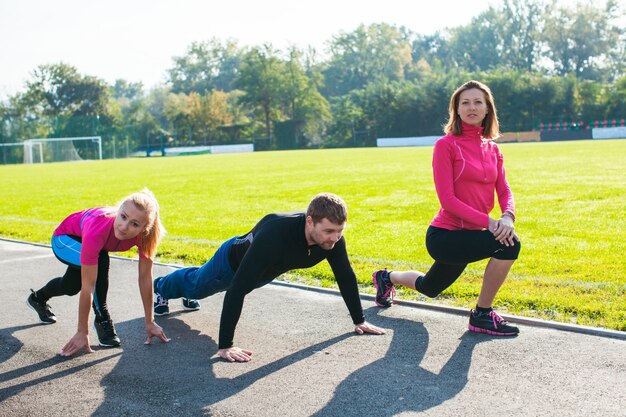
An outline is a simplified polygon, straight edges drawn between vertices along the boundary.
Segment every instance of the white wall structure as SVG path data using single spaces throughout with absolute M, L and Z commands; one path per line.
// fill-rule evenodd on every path
M 211 146 L 211 153 L 215 154 L 224 153 L 233 153 L 250 152 L 254 152 L 254 144 L 246 144 L 224 145 L 219 145 Z
M 224 145 L 202 146 L 177 147 L 165 148 L 165 154 L 169 156 L 184 154 L 192 154 L 196 153 L 200 154 L 205 153 L 217 154 L 224 153 L 231 153 L 254 152 L 254 144 L 236 144 L 234 145 Z
M 626 138 L 626 127 L 612 127 L 608 128 L 592 128 L 592 135 L 593 139 L 609 139 Z
M 392 147 L 415 146 L 431 146 L 442 136 L 426 136 L 422 137 L 412 137 L 390 138 L 381 138 L 377 139 L 377 147 Z

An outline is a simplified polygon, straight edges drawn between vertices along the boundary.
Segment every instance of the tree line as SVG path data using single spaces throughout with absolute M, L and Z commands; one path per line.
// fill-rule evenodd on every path
M 447 117 L 448 100 L 455 87 L 472 78 L 486 82 L 493 90 L 503 131 L 527 131 L 536 128 L 540 122 L 589 122 L 596 119 L 623 118 L 626 114 L 626 29 L 621 25 L 626 15 L 616 0 L 608 0 L 603 4 L 582 1 L 573 6 L 560 5 L 556 0 L 506 0 L 474 17 L 469 24 L 426 35 L 385 23 L 358 26 L 354 31 L 334 34 L 323 55 L 313 48 L 292 47 L 283 52 L 268 44 L 242 48 L 235 39 L 192 42 L 183 55 L 174 57 L 165 83 L 145 92 L 143 84 L 120 79 L 111 85 L 95 77 L 78 73 L 77 69 L 65 63 L 38 66 L 23 90 L 0 104 L 0 142 L 9 143 L 29 138 L 98 135 L 110 140 L 123 140 L 133 148 L 153 146 L 241 143 L 254 140 L 258 150 L 318 147 L 372 146 L 379 137 L 439 135 Z

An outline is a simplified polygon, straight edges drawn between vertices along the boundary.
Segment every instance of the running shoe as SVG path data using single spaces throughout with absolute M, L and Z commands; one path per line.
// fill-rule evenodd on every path
M 379 270 L 373 273 L 372 277 L 376 290 L 375 303 L 380 307 L 388 308 L 392 306 L 395 295 L 395 288 L 393 284 L 390 279 L 390 274 L 386 269 L 382 269 L 384 270 Z
M 182 297 L 182 302 L 184 310 L 191 311 L 195 311 L 200 309 L 201 305 L 199 301 L 195 299 L 183 298 Z
M 51 324 L 56 323 L 57 319 L 55 315 L 51 311 L 50 306 L 45 302 L 40 302 L 36 297 L 36 293 L 31 288 L 31 293 L 26 301 L 27 306 L 37 313 L 39 319 L 41 323 L 46 324 Z
M 470 331 L 498 336 L 515 336 L 519 333 L 519 329 L 516 327 L 511 325 L 494 311 L 492 310 L 485 313 L 480 313 L 476 310 L 472 309 L 470 313 L 470 317 L 468 327 Z
M 105 347 L 116 347 L 120 346 L 121 342 L 117 334 L 113 323 L 111 319 L 103 320 L 98 320 L 97 317 L 94 321 L 94 327 L 96 331 L 98 338 L 100 346 Z
M 169 309 L 168 299 L 164 298 L 157 290 L 156 282 L 161 278 L 157 278 L 154 283 L 154 312 L 155 316 L 160 316 L 169 315 L 170 312 Z

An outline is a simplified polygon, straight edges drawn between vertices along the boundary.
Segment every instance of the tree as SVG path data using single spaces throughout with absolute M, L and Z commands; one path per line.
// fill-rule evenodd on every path
M 141 82 L 134 83 L 121 79 L 117 79 L 111 89 L 111 94 L 115 109 L 119 113 L 120 125 L 130 125 L 134 124 L 143 117 L 139 114 L 145 110 L 143 86 Z
M 320 76 L 311 67 L 309 71 L 313 77 L 307 75 L 301 61 L 304 53 L 295 47 L 289 51 L 289 58 L 284 67 L 284 81 L 281 99 L 285 107 L 283 111 L 286 117 L 291 120 L 294 130 L 292 139 L 295 146 L 307 145 L 304 141 L 308 138 L 309 142 L 318 143 L 321 139 L 321 135 L 324 131 L 326 123 L 330 120 L 330 115 L 328 102 L 320 93 L 316 87 L 322 82 Z M 305 136 L 302 141 L 298 137 L 301 133 Z
M 193 92 L 202 94 L 206 91 L 220 90 L 228 92 L 234 90 L 234 83 L 245 52 L 237 46 L 237 41 L 231 40 L 220 42 L 217 38 L 204 42 L 193 42 L 184 56 L 172 58 L 175 66 L 168 71 L 172 92 L 189 94 Z
M 606 106 L 606 117 L 619 117 L 623 118 L 626 114 L 626 75 L 624 75 L 616 81 L 612 87 L 607 89 Z
M 626 28 L 616 25 L 611 28 L 611 38 L 615 40 L 611 42 L 613 46 L 609 52 L 607 59 L 607 82 L 619 81 L 626 72 Z M 622 21 L 626 21 L 626 16 L 622 15 Z
M 138 147 L 150 149 L 161 143 L 170 136 L 174 125 L 170 122 L 166 109 L 168 105 L 168 98 L 171 92 L 170 88 L 166 86 L 162 86 L 151 89 L 141 103 L 137 111 L 133 113 L 132 124 L 127 125 L 126 134 L 130 136 L 136 143 Z
M 105 82 L 90 76 L 81 76 L 74 67 L 61 63 L 62 64 L 45 65 L 39 66 L 33 73 L 33 80 L 26 82 L 27 90 L 24 96 L 24 100 L 32 108 L 47 116 L 74 115 L 95 115 L 106 112 L 107 103 L 109 96 L 108 87 Z
M 175 145 L 193 145 L 194 136 L 193 131 L 193 127 L 191 121 L 191 109 L 190 96 L 184 93 L 179 93 L 169 92 L 165 97 L 163 105 L 163 114 L 168 120 L 168 127 L 165 133 L 174 137 L 176 141 Z M 194 95 L 197 93 L 191 93 Z
M 454 67 L 448 41 L 440 31 L 432 35 L 427 35 L 415 34 L 411 42 L 412 58 L 413 65 L 406 78 L 411 80 L 418 79 L 422 73 L 432 70 Z
M 323 143 L 323 147 L 355 147 L 361 145 L 361 141 L 357 137 L 357 133 L 367 133 L 367 119 L 364 114 L 362 107 L 355 102 L 351 94 L 349 94 L 333 99 L 332 107 L 333 121 L 329 129 L 329 133 Z
M 189 115 L 190 122 L 194 130 L 197 144 L 201 139 L 205 144 L 210 143 L 219 143 L 220 127 L 232 125 L 234 119 L 233 115 L 229 112 L 228 97 L 228 93 L 221 91 L 213 91 L 212 93 L 202 96 L 196 93 L 192 93 L 189 97 L 190 110 Z
M 327 96 L 343 95 L 352 90 L 364 87 L 367 83 L 385 80 L 391 81 L 404 79 L 407 67 L 411 65 L 411 48 L 408 31 L 386 24 L 373 24 L 369 26 L 361 25 L 354 31 L 350 33 L 343 33 L 334 37 L 330 45 L 331 56 L 327 66 L 323 72 L 326 80 L 326 87 L 325 92 Z
M 105 82 L 95 77 L 80 75 L 76 68 L 63 63 L 58 64 L 43 65 L 34 70 L 31 80 L 26 83 L 27 91 L 22 95 L 20 107 L 37 118 L 42 116 L 47 117 L 51 121 L 47 135 L 51 134 L 55 136 L 81 136 L 98 134 L 99 125 L 108 126 L 113 123 L 109 110 L 109 88 Z
M 548 16 L 544 33 L 544 40 L 548 48 L 547 53 L 554 65 L 554 72 L 558 75 L 574 74 L 577 78 L 598 80 L 603 78 L 603 68 L 610 67 L 611 58 L 615 55 L 616 47 L 625 30 L 612 23 L 620 16 L 617 0 L 608 0 L 603 9 L 590 3 L 578 3 L 574 9 L 563 7 L 554 8 L 553 13 Z
M 112 92 L 111 94 L 113 98 L 118 99 L 137 100 L 143 98 L 143 84 L 140 82 L 129 82 L 123 79 L 117 79 L 112 87 Z
M 488 10 L 473 18 L 470 24 L 451 29 L 449 43 L 448 47 L 455 66 L 464 70 L 472 72 L 477 71 L 483 71 L 496 68 L 502 64 L 502 60 L 499 35 L 499 14 L 492 6 Z
M 241 65 L 238 76 L 235 82 L 235 86 L 246 93 L 239 100 L 261 114 L 265 128 L 265 133 L 271 142 L 272 135 L 272 122 L 283 119 L 281 100 L 281 94 L 283 90 L 285 69 L 283 61 L 279 59 L 277 51 L 271 45 L 267 44 L 260 48 L 254 48 L 246 54 Z
M 493 93 L 496 106 L 498 110 L 498 115 L 501 132 L 528 131 L 536 127 L 540 120 L 544 120 L 541 115 L 541 111 L 554 105 L 558 94 L 548 83 L 542 83 L 542 79 L 524 70 L 512 70 L 504 68 L 481 74 L 478 78 L 488 84 Z
M 530 72 L 536 68 L 541 46 L 540 37 L 548 10 L 547 6 L 540 0 L 505 0 L 501 9 L 498 13 L 500 43 L 499 47 L 501 51 L 501 64 L 508 68 Z

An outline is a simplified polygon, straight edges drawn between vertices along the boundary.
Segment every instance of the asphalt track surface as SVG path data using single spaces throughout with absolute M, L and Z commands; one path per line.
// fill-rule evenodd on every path
M 179 300 L 170 301 L 171 315 L 157 319 L 173 341 L 144 346 L 144 326 L 136 275 L 136 262 L 112 258 L 109 306 L 123 345 L 119 348 L 99 348 L 92 328 L 91 341 L 96 352 L 63 359 L 57 353 L 75 332 L 78 297 L 58 297 L 49 302 L 59 321 L 54 325 L 41 325 L 25 303 L 30 288 L 38 288 L 65 270 L 47 247 L 0 240 L 0 416 L 258 416 L 376 416 L 626 416 L 626 343 L 621 332 L 615 337 L 605 337 L 524 324 L 517 338 L 500 338 L 468 332 L 466 316 L 401 305 L 384 310 L 377 308 L 368 296 L 363 299 L 367 320 L 388 330 L 386 336 L 356 336 L 346 308 L 339 295 L 272 284 L 249 294 L 235 336 L 236 345 L 254 351 L 253 360 L 247 363 L 229 363 L 215 357 L 222 295 L 205 298 L 201 311 L 184 313 Z M 173 269 L 168 266 L 155 266 L 155 277 Z

